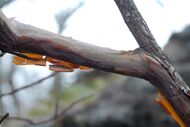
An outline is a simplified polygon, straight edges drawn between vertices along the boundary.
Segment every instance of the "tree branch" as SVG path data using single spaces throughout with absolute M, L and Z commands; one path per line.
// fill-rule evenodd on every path
M 43 55 L 55 58 L 61 60 L 63 60 L 78 64 L 105 71 L 133 76 L 140 77 L 144 77 L 146 70 L 146 60 L 148 56 L 142 52 L 138 51 L 120 51 L 112 50 L 107 48 L 103 48 L 89 44 L 80 42 L 72 39 L 43 30 L 35 27 L 23 24 L 13 20 L 8 21 L 4 15 L 0 19 L 2 25 L 0 24 L 1 31 L 0 32 L 0 49 L 4 50 L 4 51 L 9 53 L 16 54 L 19 52 L 24 53 L 34 53 Z M 14 41 L 8 40 L 4 40 L 8 37 L 11 38 L 11 36 L 15 37 Z M 9 32 L 6 31 L 11 31 Z
M 51 117 L 48 119 L 36 122 L 31 119 L 27 118 L 17 117 L 11 116 L 7 118 L 8 117 L 5 117 L 9 120 L 16 120 L 26 122 L 32 125 L 39 125 L 46 124 L 52 122 L 61 118 L 65 118 L 64 117 L 68 111 L 81 102 L 94 96 L 92 95 L 94 94 L 91 94 L 87 95 L 78 99 L 74 101 L 68 106 L 58 114 L 56 115 L 53 114 L 52 117 Z
M 169 62 L 167 58 L 167 55 L 162 51 L 149 29 L 146 23 L 142 17 L 135 4 L 133 0 L 115 0 L 116 3 L 122 15 L 125 22 L 141 48 L 145 51 L 151 54 L 151 56 L 157 60 L 161 65 L 161 67 L 155 66 L 151 66 L 154 64 L 150 64 L 150 74 L 148 78 L 150 78 L 148 80 L 157 87 L 168 100 L 174 108 L 180 117 L 187 126 L 190 126 L 190 107 L 187 105 L 190 105 L 190 98 L 189 100 L 190 93 L 190 89 L 175 69 Z
M 0 49 L 5 52 L 13 54 L 26 53 L 34 53 L 39 54 L 57 59 L 62 60 L 85 66 L 104 71 L 142 78 L 147 80 L 151 82 L 154 86 L 158 88 L 168 100 L 171 104 L 176 110 L 180 117 L 186 125 L 190 125 L 190 107 L 187 105 L 190 105 L 189 92 L 189 88 L 180 76 L 175 70 L 169 63 L 166 59 L 166 55 L 165 55 L 157 44 L 146 24 L 136 7 L 132 0 L 115 0 L 125 20 L 140 46 L 140 49 L 132 51 L 118 51 L 100 47 L 77 41 L 70 38 L 65 37 L 31 26 L 20 23 L 14 20 L 8 20 L 0 11 Z M 129 11 L 131 13 L 126 13 Z
M 51 74 L 39 80 L 32 83 L 19 88 L 13 90 L 9 92 L 0 94 L 0 98 L 4 97 L 5 96 L 14 94 L 20 91 L 34 86 L 42 82 L 51 77 L 55 76 L 57 73 L 52 73 L 54 74 Z
M 1 117 L 0 121 L 0 125 L 7 117 L 8 119 L 9 114 L 10 113 L 6 113 L 5 115 Z
M 116 3 L 123 17 L 123 18 L 129 29 L 135 38 L 140 47 L 141 48 L 146 51 L 149 52 L 154 55 L 162 59 L 163 58 L 164 60 L 166 56 L 161 49 L 157 43 L 151 32 L 148 27 L 148 26 L 141 15 L 136 6 L 133 0 L 115 0 Z

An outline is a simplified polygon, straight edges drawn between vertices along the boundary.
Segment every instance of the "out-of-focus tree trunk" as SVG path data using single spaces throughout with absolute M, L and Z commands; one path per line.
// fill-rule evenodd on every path
M 60 105 L 59 106 L 60 100 L 60 96 L 62 89 L 62 81 L 61 83 L 62 80 L 61 79 L 63 78 L 61 74 L 60 73 L 55 76 L 53 85 L 54 85 L 53 89 L 53 93 L 55 96 L 55 115 L 57 115 L 59 113 Z
M 67 21 L 74 13 L 75 12 L 81 7 L 82 7 L 83 3 L 84 2 L 79 2 L 77 5 L 71 8 L 69 8 L 60 12 L 60 13 L 56 15 L 56 18 L 55 16 L 58 26 L 58 34 L 60 34 L 64 31 L 66 27 L 66 23 Z M 59 112 L 60 104 L 59 106 L 60 100 L 60 96 L 62 88 L 63 88 L 62 83 L 61 81 L 63 81 L 60 79 L 64 78 L 62 74 L 57 74 L 54 79 L 53 88 L 53 92 L 55 96 L 55 114 L 56 116 Z
M 8 76 L 8 81 L 12 92 L 15 88 L 15 83 L 13 82 L 14 78 L 13 80 L 16 69 L 16 67 L 12 64 L 13 65 L 9 65 L 11 66 L 10 69 L 10 70 L 7 75 L 8 75 L 7 78 Z M 14 110 L 17 116 L 19 116 L 20 110 L 20 105 L 19 107 L 20 103 L 19 100 L 15 93 L 12 94 L 13 102 L 14 106 L 15 110 Z
M 15 0 L 0 0 L 0 8 L 1 8 L 10 3 L 14 1 Z
M 0 95 L 2 92 L 3 79 L 2 68 L 2 60 L 0 60 Z M 3 114 L 4 112 L 4 107 L 2 99 L 0 99 L 0 114 Z

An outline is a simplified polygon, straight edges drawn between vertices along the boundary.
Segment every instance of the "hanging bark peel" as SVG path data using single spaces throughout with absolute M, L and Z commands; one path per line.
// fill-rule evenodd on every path
M 44 66 L 48 65 L 45 63 L 49 62 L 51 64 L 47 66 L 49 66 L 49 70 L 57 72 L 73 72 L 75 68 L 76 69 L 85 70 L 90 70 L 90 68 L 83 66 L 82 66 L 72 63 L 60 60 L 59 60 L 52 58 L 41 55 L 28 53 L 22 53 L 23 56 L 25 56 L 25 58 L 18 56 L 14 56 L 13 61 L 14 64 L 19 65 L 33 65 Z
M 162 94 L 158 92 L 157 99 L 156 97 L 156 102 L 162 107 L 164 111 L 174 119 L 180 126 L 181 127 L 187 127 L 185 125 L 175 110 L 168 101 Z

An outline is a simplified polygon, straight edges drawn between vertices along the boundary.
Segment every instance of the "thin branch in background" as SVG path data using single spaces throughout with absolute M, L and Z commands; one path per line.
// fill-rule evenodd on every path
M 164 5 L 162 1 L 160 0 L 156 0 L 157 3 L 162 7 L 164 7 Z
M 0 8 L 2 8 L 10 3 L 14 1 L 15 0 L 1 0 L 0 3 Z
M 34 121 L 28 118 L 16 117 L 12 116 L 8 117 L 8 120 L 16 120 L 26 122 L 31 125 L 40 125 L 49 123 L 64 117 L 68 111 L 78 104 L 79 103 L 83 101 L 92 97 L 93 97 L 94 94 L 91 94 L 87 95 L 78 99 L 74 101 L 62 111 L 58 114 L 55 116 L 53 113 L 53 116 L 48 119 L 37 122 Z
M 80 2 L 75 6 L 71 8 L 67 8 L 66 10 L 63 10 L 60 12 L 55 16 L 58 26 L 59 30 L 58 28 L 58 32 L 60 35 L 62 31 L 63 32 L 66 27 L 66 23 L 69 18 L 80 8 L 84 5 L 84 2 L 82 1 Z
M 54 115 L 56 118 L 59 113 L 60 107 L 60 90 L 57 91 L 54 92 L 58 92 L 56 94 L 55 102 Z M 56 85 L 56 84 L 55 83 L 55 85 Z
M 54 116 L 56 117 L 58 115 L 60 106 L 59 107 L 60 103 L 60 99 L 59 94 L 56 98 L 55 109 Z
M 0 120 L 0 125 L 7 117 L 8 119 L 9 114 L 10 113 L 7 113 L 3 116 L 2 117 Z
M 0 49 L 0 57 L 4 56 L 6 53 L 7 52 L 5 52 Z
M 54 80 L 53 85 L 54 83 L 53 87 L 53 91 L 55 98 L 55 108 L 54 111 L 55 109 L 55 114 L 53 115 L 57 116 L 59 112 L 60 106 L 60 95 L 63 88 L 62 85 L 62 80 L 61 79 L 63 78 L 61 74 L 56 75 L 54 78 Z
M 11 91 L 12 92 L 8 92 L 6 93 L 0 94 L 0 98 L 4 97 L 5 96 L 14 94 L 20 91 L 34 86 L 46 80 L 47 79 L 52 77 L 56 75 L 58 73 L 56 72 L 54 73 L 53 73 L 37 81 L 30 84 L 16 89 Z
M 7 76 L 8 76 L 8 82 L 10 86 L 12 92 L 15 88 L 15 82 L 12 80 L 14 80 L 13 77 L 15 73 L 16 69 L 16 66 L 12 65 L 9 66 L 11 66 L 10 69 L 10 70 Z M 20 105 L 20 101 L 16 95 L 17 94 L 12 94 L 13 102 L 15 110 L 17 115 L 19 115 L 20 111 L 20 107 L 21 109 Z

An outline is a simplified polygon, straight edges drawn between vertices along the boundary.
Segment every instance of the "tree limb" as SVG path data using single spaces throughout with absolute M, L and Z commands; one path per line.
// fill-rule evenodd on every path
M 167 55 L 162 51 L 149 29 L 146 23 L 142 17 L 135 4 L 133 0 L 115 0 L 116 3 L 123 17 L 123 18 L 129 29 L 135 38 L 140 47 L 141 48 L 145 51 L 151 54 L 152 57 L 156 59 L 160 63 L 162 67 L 156 66 L 151 66 L 154 64 L 150 64 L 150 71 L 149 79 L 148 80 L 158 88 L 160 92 L 162 92 L 174 108 L 180 117 L 187 126 L 190 126 L 190 107 L 187 105 L 190 105 L 190 98 L 189 100 L 190 93 L 190 89 L 175 69 L 169 62 L 167 58 Z
M 89 67 L 100 70 L 124 75 L 137 77 L 145 79 L 149 81 L 163 93 L 171 104 L 176 110 L 179 115 L 186 125 L 190 125 L 190 107 L 187 105 L 190 105 L 189 92 L 189 88 L 183 80 L 175 70 L 169 63 L 166 59 L 165 55 L 157 44 L 146 24 L 142 17 L 135 6 L 132 0 L 115 0 L 129 27 L 131 31 L 134 35 L 141 48 L 133 51 L 118 51 L 100 47 L 77 41 L 70 38 L 65 37 L 31 26 L 20 23 L 14 20 L 8 20 L 0 11 L 0 49 L 5 52 L 13 54 L 26 53 L 34 53 L 50 57 L 57 59 L 62 60 Z M 128 10 L 131 12 L 127 15 Z
M 18 52 L 25 53 L 34 53 L 43 55 L 55 58 L 61 60 L 63 60 L 78 64 L 105 71 L 122 74 L 139 77 L 144 77 L 146 70 L 146 60 L 148 56 L 142 52 L 138 51 L 120 51 L 112 50 L 107 48 L 103 48 L 89 44 L 80 42 L 72 39 L 43 30 L 35 27 L 23 24 L 13 20 L 8 21 L 5 16 L 1 13 L 0 21 L 2 22 L 0 25 L 1 30 L 0 33 L 0 48 L 6 52 L 13 54 L 17 54 Z M 12 40 L 6 38 L 11 38 L 13 36 Z

